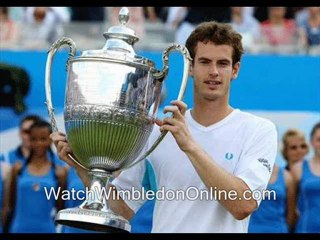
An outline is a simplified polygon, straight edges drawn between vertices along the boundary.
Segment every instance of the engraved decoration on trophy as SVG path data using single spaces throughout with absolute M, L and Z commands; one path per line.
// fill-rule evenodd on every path
M 70 47 L 69 57 L 67 61 L 67 77 L 64 110 L 64 121 L 66 132 L 66 136 L 73 153 L 68 155 L 79 165 L 87 170 L 90 181 L 90 191 L 94 192 L 105 187 L 114 171 L 129 168 L 146 158 L 157 146 L 168 132 L 162 132 L 157 139 L 145 153 L 141 153 L 153 129 L 160 101 L 162 84 L 168 73 L 168 56 L 171 51 L 178 50 L 183 54 L 184 66 L 181 86 L 177 99 L 182 100 L 186 88 L 189 68 L 191 59 L 187 49 L 183 45 L 173 44 L 163 51 L 163 70 L 157 70 L 154 63 L 150 60 L 136 55 L 133 46 L 139 39 L 133 30 L 125 26 L 129 19 L 129 10 L 123 6 L 119 13 L 119 25 L 110 27 L 103 35 L 106 39 L 104 47 L 99 50 L 86 50 L 79 56 L 75 56 L 76 46 L 72 39 L 64 37 L 56 41 L 48 51 L 45 78 L 46 102 L 53 131 L 58 131 L 51 98 L 51 66 L 55 54 L 62 45 L 66 45 Z M 112 211 L 108 206 L 106 197 L 96 192 L 93 197 L 84 201 L 79 207 L 64 209 L 58 212 L 55 219 L 57 223 L 74 227 L 107 232 L 130 232 L 131 226 L 126 219 Z

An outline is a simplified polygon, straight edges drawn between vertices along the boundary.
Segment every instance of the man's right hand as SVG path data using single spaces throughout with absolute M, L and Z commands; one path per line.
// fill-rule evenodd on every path
M 78 167 L 76 163 L 68 156 L 68 154 L 72 154 L 72 150 L 71 150 L 67 141 L 66 138 L 65 134 L 58 132 L 53 132 L 50 136 L 51 139 L 55 145 L 56 146 L 59 158 L 64 161 L 69 165 L 76 168 Z
M 73 160 L 68 156 L 68 153 L 72 155 L 72 151 L 66 139 L 66 135 L 60 132 L 53 132 L 50 136 L 51 139 L 55 145 L 56 146 L 59 158 L 68 164 L 69 166 L 74 167 L 77 172 L 77 173 L 82 180 L 85 185 L 85 186 L 89 187 L 89 183 L 90 184 L 87 171 L 80 166 Z

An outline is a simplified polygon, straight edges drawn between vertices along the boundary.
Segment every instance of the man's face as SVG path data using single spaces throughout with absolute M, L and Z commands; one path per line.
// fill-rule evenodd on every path
M 204 43 L 202 42 L 198 42 L 195 53 L 194 61 L 192 66 L 190 69 L 190 75 L 194 77 L 194 93 L 196 98 L 204 99 L 210 101 L 214 101 L 223 98 L 228 101 L 230 85 L 231 80 L 237 76 L 240 67 L 240 63 L 236 63 L 233 67 L 232 64 L 232 56 L 233 50 L 231 46 L 227 45 L 216 45 L 211 42 Z

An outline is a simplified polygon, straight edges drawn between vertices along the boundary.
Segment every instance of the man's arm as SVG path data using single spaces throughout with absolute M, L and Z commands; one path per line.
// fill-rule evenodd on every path
M 215 163 L 214 159 L 207 154 L 200 146 L 194 143 L 185 152 L 190 160 L 201 179 L 208 188 L 216 189 L 216 191 L 223 190 L 227 192 L 233 191 L 237 191 L 237 196 L 241 198 L 244 194 L 245 191 L 250 191 L 250 190 L 246 183 L 241 179 L 229 173 Z M 252 199 L 248 200 L 240 200 L 239 198 L 233 199 L 224 198 L 218 198 L 218 200 L 237 220 L 241 220 L 245 218 L 251 214 L 258 206 L 256 200 Z
M 111 210 L 116 213 L 122 216 L 128 220 L 130 220 L 134 215 L 135 214 L 133 210 L 128 206 L 124 200 L 120 197 L 117 199 L 112 199 L 112 197 L 111 197 L 108 199 L 108 203 Z M 108 187 L 111 188 L 111 194 L 110 196 L 117 196 L 117 191 L 115 186 L 111 184 L 109 184 Z M 115 192 L 115 194 L 112 193 Z
M 208 189 L 212 188 L 216 191 L 222 190 L 227 192 L 232 191 L 237 191 L 237 198 L 227 199 L 222 198 L 217 200 L 238 220 L 242 220 L 248 216 L 257 208 L 258 204 L 256 200 L 250 197 L 252 195 L 249 187 L 242 178 L 236 176 L 231 174 L 216 164 L 214 159 L 205 152 L 194 140 L 191 135 L 185 122 L 184 116 L 186 109 L 186 105 L 180 101 L 171 102 L 176 106 L 167 107 L 165 111 L 173 113 L 174 118 L 165 118 L 163 123 L 158 122 L 161 131 L 166 130 L 171 132 L 180 148 L 187 155 L 201 179 Z M 244 195 L 249 200 L 242 199 Z

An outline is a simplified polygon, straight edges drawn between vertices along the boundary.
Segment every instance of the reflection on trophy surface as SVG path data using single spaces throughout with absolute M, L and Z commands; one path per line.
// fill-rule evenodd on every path
M 67 81 L 64 111 L 64 119 L 67 139 L 74 155 L 70 157 L 83 168 L 87 170 L 91 180 L 90 191 L 94 192 L 93 197 L 83 202 L 79 207 L 61 210 L 56 217 L 56 222 L 62 224 L 80 228 L 108 232 L 130 231 L 130 224 L 126 219 L 112 212 L 108 207 L 106 196 L 99 194 L 97 190 L 104 188 L 113 172 L 131 167 L 142 160 L 154 150 L 166 134 L 164 131 L 146 153 L 141 153 L 153 128 L 159 105 L 162 83 L 168 73 L 168 56 L 171 51 L 176 50 L 180 51 L 184 57 L 184 71 L 180 91 L 177 99 L 182 100 L 186 86 L 190 60 L 189 54 L 185 46 L 174 44 L 168 47 L 163 54 L 163 62 L 164 66 L 161 71 L 157 70 L 153 62 L 147 59 L 136 55 L 132 45 L 139 40 L 134 31 L 125 26 L 129 18 L 128 8 L 121 8 L 119 15 L 120 25 L 110 27 L 103 35 L 106 39 L 105 46 L 99 50 L 91 50 L 83 51 L 81 56 L 75 56 L 76 48 L 74 42 L 69 38 L 62 38 L 55 42 L 49 50 L 46 68 L 46 94 L 48 110 L 53 130 L 58 131 L 51 101 L 51 65 L 55 52 L 63 45 L 68 45 L 70 49 L 69 58 L 67 62 Z

